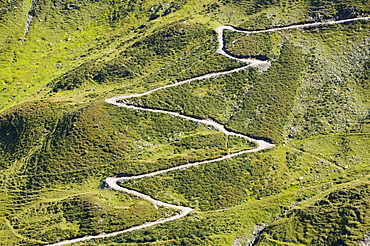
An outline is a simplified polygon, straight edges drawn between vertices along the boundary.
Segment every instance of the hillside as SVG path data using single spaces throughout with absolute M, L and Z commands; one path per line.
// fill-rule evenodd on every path
M 298 28 L 278 28 L 311 23 L 323 23 L 370 16 L 370 2 L 363 0 L 310 0 L 298 1 L 274 0 L 222 1 L 210 0 L 169 2 L 146 0 L 137 1 L 85 0 L 71 1 L 11 0 L 0 2 L 0 238 L 3 245 L 46 245 L 87 236 L 105 235 L 166 218 L 177 217 L 182 211 L 164 206 L 155 206 L 146 200 L 107 188 L 106 177 L 116 177 L 119 185 L 150 196 L 162 202 L 190 208 L 189 213 L 172 221 L 106 238 L 78 242 L 73 245 L 366 245 L 369 237 L 369 216 L 365 213 L 369 209 L 370 109 L 370 20 L 365 18 L 339 24 L 309 26 Z M 220 33 L 216 27 L 231 26 L 222 31 L 224 53 L 220 52 Z M 138 179 L 134 177 L 168 169 L 172 171 Z M 124 94 L 114 102 L 105 100 Z

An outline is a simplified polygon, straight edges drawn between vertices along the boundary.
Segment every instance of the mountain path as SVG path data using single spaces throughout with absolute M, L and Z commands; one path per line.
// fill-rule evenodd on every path
M 249 63 L 249 65 L 244 66 L 226 71 L 211 73 L 153 89 L 146 92 L 129 95 L 117 96 L 104 100 L 108 103 L 120 107 L 136 110 L 167 114 L 195 122 L 213 127 L 218 130 L 229 136 L 238 136 L 256 144 L 256 148 L 242 151 L 230 154 L 210 160 L 202 161 L 178 166 L 145 174 L 128 177 L 110 177 L 105 180 L 106 184 L 111 188 L 140 198 L 152 203 L 156 207 L 165 207 L 180 211 L 178 214 L 151 222 L 146 223 L 123 230 L 104 234 L 89 236 L 67 240 L 52 244 L 46 246 L 57 246 L 70 244 L 85 241 L 116 236 L 124 233 L 142 229 L 182 218 L 195 209 L 189 207 L 179 206 L 157 200 L 145 194 L 118 185 L 118 182 L 123 182 L 128 180 L 145 178 L 154 176 L 177 170 L 185 169 L 209 163 L 216 162 L 228 159 L 247 153 L 255 152 L 274 147 L 274 145 L 262 140 L 254 139 L 245 135 L 228 130 L 222 125 L 216 122 L 206 119 L 198 119 L 175 112 L 165 110 L 146 108 L 126 104 L 121 100 L 144 96 L 154 92 L 192 82 L 216 77 L 241 71 L 252 67 L 269 66 L 271 62 L 250 58 L 238 58 L 231 55 L 224 50 L 223 30 L 228 30 L 241 33 L 250 34 L 262 33 L 293 29 L 315 27 L 323 25 L 332 25 L 361 20 L 369 20 L 370 17 L 360 17 L 356 18 L 336 21 L 310 23 L 306 24 L 288 26 L 262 30 L 251 31 L 238 29 L 231 26 L 220 26 L 216 28 L 217 38 L 219 44 L 217 52 L 231 59 L 237 60 L 241 62 Z

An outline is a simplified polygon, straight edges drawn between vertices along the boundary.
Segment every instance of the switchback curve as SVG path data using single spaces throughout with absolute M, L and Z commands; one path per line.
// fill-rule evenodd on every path
M 237 58 L 226 52 L 224 46 L 223 31 L 228 30 L 241 33 L 250 34 L 262 33 L 301 28 L 306 28 L 324 25 L 329 25 L 340 24 L 353 21 L 362 20 L 369 20 L 370 17 L 360 17 L 358 18 L 335 21 L 310 23 L 306 24 L 297 25 L 253 31 L 242 30 L 229 26 L 221 26 L 216 28 L 218 44 L 217 52 L 231 59 L 237 60 L 241 62 L 249 63 L 249 65 L 244 66 L 226 71 L 211 73 L 182 81 L 172 84 L 156 88 L 146 92 L 136 94 L 120 96 L 116 96 L 105 100 L 109 104 L 130 109 L 167 114 L 206 125 L 211 126 L 229 136 L 234 136 L 241 137 L 258 145 L 255 149 L 241 151 L 210 160 L 202 161 L 178 166 L 163 170 L 156 171 L 151 173 L 127 177 L 110 177 L 105 180 L 106 184 L 111 188 L 143 199 L 152 203 L 156 207 L 160 206 L 180 211 L 180 213 L 170 217 L 164 218 L 151 222 L 129 228 L 125 230 L 103 234 L 78 238 L 47 245 L 48 246 L 58 246 L 95 239 L 105 238 L 119 235 L 128 232 L 138 230 L 182 218 L 195 209 L 189 207 L 179 206 L 163 202 L 144 194 L 118 185 L 118 182 L 123 182 L 129 180 L 150 177 L 176 170 L 184 169 L 205 164 L 229 159 L 245 153 L 257 152 L 262 150 L 274 147 L 274 145 L 262 140 L 254 139 L 245 135 L 228 130 L 222 125 L 213 121 L 205 119 L 198 119 L 175 112 L 165 110 L 146 108 L 126 104 L 121 100 L 144 96 L 163 89 L 174 87 L 191 82 L 220 76 L 233 73 L 247 69 L 251 67 L 265 66 L 269 66 L 269 61 L 265 61 L 249 58 Z

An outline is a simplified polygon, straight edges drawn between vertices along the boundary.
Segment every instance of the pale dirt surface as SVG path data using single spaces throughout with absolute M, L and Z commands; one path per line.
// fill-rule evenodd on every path
M 252 67 L 265 66 L 269 66 L 269 61 L 263 61 L 256 59 L 240 59 L 227 53 L 224 49 L 223 31 L 228 30 L 241 33 L 250 34 L 270 32 L 293 29 L 300 28 L 306 28 L 324 25 L 328 25 L 339 24 L 359 20 L 369 20 L 370 16 L 337 21 L 312 23 L 254 31 L 239 30 L 231 26 L 221 26 L 216 29 L 219 45 L 217 52 L 231 59 L 237 60 L 241 62 L 250 63 L 248 65 L 226 71 L 211 73 L 153 89 L 149 91 L 137 94 L 117 96 L 104 100 L 108 103 L 116 106 L 128 108 L 129 109 L 168 114 L 188 120 L 213 127 L 218 130 L 229 136 L 236 136 L 241 137 L 258 145 L 255 149 L 241 151 L 236 153 L 230 154 L 211 160 L 202 161 L 178 166 L 163 170 L 157 171 L 151 173 L 128 177 L 110 177 L 105 180 L 106 184 L 111 188 L 140 198 L 150 202 L 156 207 L 164 207 L 173 209 L 180 212 L 175 215 L 170 217 L 162 218 L 156 221 L 145 223 L 141 225 L 132 227 L 125 230 L 109 233 L 92 236 L 88 236 L 64 241 L 57 243 L 46 246 L 56 246 L 69 244 L 94 239 L 105 238 L 115 236 L 124 233 L 150 227 L 167 222 L 182 218 L 194 210 L 189 207 L 178 206 L 160 201 L 142 193 L 118 185 L 118 182 L 123 182 L 127 180 L 138 179 L 154 176 L 172 171 L 190 168 L 196 166 L 228 159 L 247 153 L 255 152 L 274 147 L 274 145 L 262 140 L 254 139 L 242 134 L 226 130 L 224 126 L 211 120 L 199 119 L 166 110 L 143 108 L 123 103 L 122 100 L 127 99 L 144 96 L 160 90 L 169 88 L 192 82 L 216 77 L 241 71 Z
M 370 246 L 370 234 L 368 231 L 366 234 L 365 232 L 364 238 L 365 239 L 363 239 L 359 241 L 358 240 L 358 245 L 361 246 Z

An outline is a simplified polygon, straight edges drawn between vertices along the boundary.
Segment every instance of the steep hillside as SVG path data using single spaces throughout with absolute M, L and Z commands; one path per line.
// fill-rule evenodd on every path
M 256 245 L 276 245 L 280 243 L 292 243 L 298 245 L 362 245 L 366 245 L 364 241 L 366 241 L 364 234 L 368 234 L 370 219 L 367 211 L 369 208 L 369 181 L 365 182 L 357 182 L 347 186 L 339 188 L 329 193 L 311 205 L 307 205 L 303 207 L 294 209 L 267 228 Z
M 0 238 L 4 245 L 45 245 L 90 235 L 103 235 L 176 215 L 181 211 L 151 204 L 143 199 L 106 188 L 106 177 L 130 177 L 215 158 L 257 148 L 257 144 L 236 136 L 226 135 L 214 127 L 174 116 L 179 114 L 220 124 L 230 131 L 275 144 L 275 148 L 238 155 L 232 158 L 119 184 L 159 200 L 196 209 L 181 219 L 111 237 L 75 243 L 74 245 L 363 245 L 368 238 L 369 178 L 370 141 L 369 137 L 370 39 L 370 20 L 357 20 L 341 24 L 316 26 L 247 34 L 229 29 L 222 32 L 224 49 L 233 60 L 219 52 L 218 26 L 229 25 L 241 30 L 263 30 L 300 24 L 370 16 L 370 2 L 363 0 L 313 0 L 295 1 L 275 0 L 221 1 L 211 0 L 170 2 L 146 0 L 139 1 L 83 0 L 70 1 L 12 0 L 0 2 Z M 105 99 L 119 95 L 131 95 L 196 77 L 222 71 L 226 74 L 169 87 L 138 97 L 117 101 L 129 105 L 122 107 L 106 103 Z M 237 59 L 258 59 L 266 63 L 233 71 L 249 64 Z M 160 113 L 134 110 L 129 106 L 162 110 L 173 113 Z

